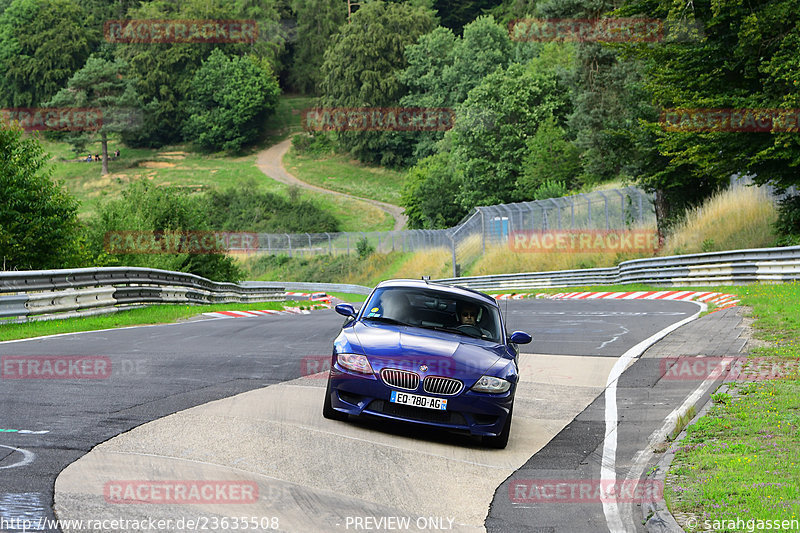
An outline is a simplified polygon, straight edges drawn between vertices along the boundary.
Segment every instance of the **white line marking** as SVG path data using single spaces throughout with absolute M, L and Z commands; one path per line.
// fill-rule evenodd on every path
M 622 297 L 622 299 L 638 299 L 644 295 L 649 291 L 641 291 L 639 292 L 635 292 L 626 296 Z
M 22 459 L 16 463 L 9 465 L 4 466 L 0 466 L 0 469 L 8 469 L 12 468 L 25 466 L 33 462 L 35 458 L 35 454 L 27 450 L 10 446 L 0 444 L 0 447 L 8 449 L 14 451 L 18 452 L 23 455 Z
M 700 306 L 700 311 L 693 315 L 671 325 L 637 344 L 628 350 L 617 360 L 608 377 L 605 392 L 605 437 L 603 445 L 603 454 L 601 462 L 601 483 L 604 481 L 610 484 L 616 484 L 616 459 L 618 415 L 617 406 L 617 381 L 628 365 L 633 359 L 640 356 L 648 347 L 683 325 L 699 317 L 699 315 L 707 309 L 707 305 L 697 302 L 692 302 Z M 616 499 L 603 502 L 603 509 L 609 529 L 611 533 L 626 532 Z
M 682 404 L 671 412 L 664 420 L 662 427 L 654 431 L 648 438 L 648 446 L 644 449 L 639 451 L 634 457 L 633 464 L 626 478 L 626 483 L 631 481 L 636 483 L 631 490 L 634 490 L 644 471 L 645 466 L 653 455 L 655 446 L 664 441 L 671 431 L 675 428 L 679 416 L 688 412 L 689 408 L 697 402 L 708 389 L 721 375 L 729 363 L 736 359 L 732 357 L 726 357 L 721 360 L 709 375 L 692 393 L 688 395 Z M 631 503 L 623 503 L 623 512 L 625 519 L 625 523 L 633 524 L 633 511 Z

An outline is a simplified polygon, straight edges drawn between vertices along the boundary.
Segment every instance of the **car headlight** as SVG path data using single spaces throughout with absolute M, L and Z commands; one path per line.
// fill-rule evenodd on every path
M 503 379 L 491 376 L 487 376 L 483 375 L 475 384 L 471 389 L 476 392 L 491 393 L 503 393 L 508 391 L 511 386 L 511 382 Z
M 361 373 L 370 374 L 374 373 L 366 356 L 357 354 L 342 353 L 337 355 L 337 360 L 340 365 L 350 370 Z

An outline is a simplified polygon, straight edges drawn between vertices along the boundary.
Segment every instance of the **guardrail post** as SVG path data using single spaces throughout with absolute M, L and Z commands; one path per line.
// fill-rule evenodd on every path
M 626 206 L 625 201 L 625 197 L 619 189 L 613 190 L 620 196 L 621 204 L 620 202 L 621 211 L 622 223 L 622 227 L 627 227 Z
M 292 251 L 291 236 L 287 233 L 288 234 L 284 234 L 287 236 L 288 244 L 289 256 L 292 257 Z
M 455 238 L 454 234 L 450 236 L 452 255 L 452 263 L 453 277 L 458 277 L 456 252 Z
M 571 209 L 571 220 L 570 229 L 575 229 L 575 205 L 574 200 L 570 198 L 569 200 Z
M 486 240 L 485 216 L 484 210 L 482 209 L 480 210 L 481 218 L 481 244 L 482 254 L 485 254 Z
M 600 194 L 604 201 L 605 216 L 606 226 L 606 230 L 610 229 L 609 211 L 608 208 L 608 199 L 605 194 L 601 191 L 597 191 L 599 195 Z

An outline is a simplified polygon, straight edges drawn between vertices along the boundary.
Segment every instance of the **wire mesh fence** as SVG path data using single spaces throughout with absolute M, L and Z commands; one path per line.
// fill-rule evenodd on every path
M 654 224 L 655 218 L 651 195 L 633 187 L 549 199 L 483 207 L 477 207 L 455 227 L 438 230 L 410 230 L 379 232 L 306 233 L 300 234 L 258 234 L 257 246 L 241 251 L 247 254 L 282 254 L 290 256 L 331 255 L 361 253 L 371 250 L 386 253 L 393 251 L 408 252 L 436 249 L 445 249 L 450 251 L 455 275 L 457 275 L 457 265 L 467 263 L 484 253 L 487 246 L 503 245 L 514 232 L 524 230 L 542 231 L 549 230 L 617 230 Z

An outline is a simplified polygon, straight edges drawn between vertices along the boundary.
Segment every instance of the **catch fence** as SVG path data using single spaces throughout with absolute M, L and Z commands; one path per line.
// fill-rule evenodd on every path
M 454 275 L 459 275 L 458 265 L 470 262 L 485 252 L 488 246 L 505 245 L 513 232 L 524 230 L 540 231 L 547 230 L 618 230 L 655 226 L 655 217 L 651 195 L 635 187 L 628 187 L 535 201 L 477 207 L 457 225 L 451 228 L 438 230 L 410 230 L 379 232 L 359 232 L 280 234 L 258 233 L 257 247 L 243 248 L 231 247 L 231 251 L 247 255 L 264 254 L 299 256 L 353 254 L 373 249 L 383 253 L 394 251 L 415 252 L 423 250 L 444 249 L 451 253 Z

